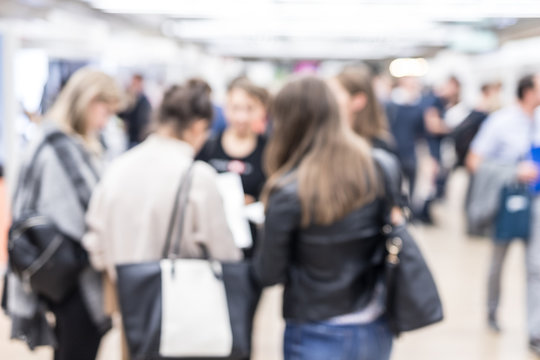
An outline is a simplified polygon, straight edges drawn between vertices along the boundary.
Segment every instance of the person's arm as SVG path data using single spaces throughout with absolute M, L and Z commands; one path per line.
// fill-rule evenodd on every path
M 482 156 L 478 154 L 473 151 L 469 151 L 468 155 L 467 155 L 465 163 L 467 168 L 469 172 L 474 174 L 476 172 L 483 160 Z
M 103 183 L 96 187 L 93 193 L 86 216 L 87 231 L 83 239 L 82 243 L 85 249 L 87 250 L 91 264 L 96 270 L 105 270 L 108 263 L 105 236 L 106 234 L 105 223 L 108 216 L 108 208 L 105 199 L 106 197 Z
M 522 183 L 527 184 L 535 182 L 539 178 L 540 174 L 539 167 L 535 162 L 527 160 L 521 162 L 517 165 L 516 174 L 518 181 Z
M 279 283 L 285 283 L 287 275 L 287 269 L 291 260 L 291 242 L 299 228 L 301 213 L 300 203 L 296 193 L 282 189 L 277 191 L 270 196 L 267 207 L 266 218 L 259 246 L 254 261 L 253 266 L 255 278 L 261 286 L 270 286 Z
M 516 169 L 516 177 L 518 181 L 525 184 L 533 182 L 538 179 L 540 175 L 540 171 L 537 164 L 531 161 L 526 160 L 518 163 Z M 478 169 L 484 160 L 482 156 L 472 151 L 470 151 L 466 159 L 466 165 L 471 173 L 475 173 Z
M 440 115 L 439 111 L 436 107 L 432 106 L 425 110 L 424 115 L 425 126 L 428 132 L 433 135 L 444 135 L 449 134 L 450 130 Z
M 498 125 L 499 119 L 495 117 L 488 117 L 483 123 L 478 132 L 472 141 L 465 162 L 467 169 L 474 174 L 485 159 L 493 157 L 499 145 L 499 137 L 505 134 L 500 134 L 501 130 L 498 129 Z
M 493 119 L 488 118 L 481 127 L 479 132 L 474 139 L 471 145 L 471 148 L 466 158 L 466 164 L 467 168 L 471 173 L 475 173 L 484 161 L 489 158 L 494 153 L 498 146 L 498 138 L 505 135 L 497 128 L 497 122 Z M 524 183 L 530 183 L 537 180 L 540 175 L 539 167 L 534 162 L 527 160 L 518 163 L 516 169 L 516 177 L 519 182 Z

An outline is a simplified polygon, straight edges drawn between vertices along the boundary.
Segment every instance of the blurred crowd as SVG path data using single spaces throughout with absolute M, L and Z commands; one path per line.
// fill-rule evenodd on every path
M 540 356 L 540 220 L 540 203 L 535 195 L 539 184 L 540 131 L 535 110 L 540 104 L 540 76 L 526 75 L 515 86 L 516 102 L 503 107 L 500 81 L 482 83 L 474 106 L 462 100 L 462 80 L 453 75 L 434 87 L 426 87 L 418 77 L 391 78 L 373 74 L 367 66 L 347 66 L 331 77 L 295 76 L 274 93 L 243 76 L 230 81 L 223 105 L 212 100 L 212 89 L 204 79 L 193 78 L 164 90 L 160 102 L 153 106 L 145 92 L 145 74 L 135 73 L 124 90 L 106 73 L 88 68 L 75 71 L 43 114 L 26 114 L 34 128 L 21 143 L 24 150 L 12 205 L 14 226 L 31 218 L 28 213 L 45 215 L 68 240 L 77 244 L 84 255 L 75 284 L 59 302 L 46 299 L 12 267 L 8 267 L 2 305 L 12 320 L 12 337 L 26 341 L 31 348 L 44 345 L 55 347 L 54 359 L 95 359 L 102 336 L 111 328 L 111 315 L 119 312 L 116 265 L 161 260 L 179 181 L 189 175 L 192 180 L 183 213 L 178 257 L 251 262 L 253 281 L 260 287 L 284 283 L 285 359 L 330 359 L 335 353 L 352 360 L 363 347 L 371 359 L 389 359 L 394 336 L 386 310 L 383 258 L 375 255 L 386 246 L 380 234 L 386 220 L 395 226 L 413 221 L 437 227 L 432 212 L 433 203 L 444 200 L 448 178 L 457 168 L 465 168 L 471 176 L 466 202 L 467 233 L 493 238 L 493 255 L 487 287 L 486 322 L 495 333 L 502 329 L 497 317 L 505 255 L 513 239 L 522 238 L 527 242 L 528 335 L 531 349 Z M 244 227 L 233 225 L 230 196 L 239 188 L 242 193 L 240 210 L 260 215 L 239 216 Z M 380 163 L 389 163 L 401 179 L 395 184 L 390 182 Z M 223 173 L 236 175 L 237 188 L 223 186 Z M 428 158 L 429 171 L 419 171 L 420 158 Z M 127 360 L 132 349 L 125 340 L 120 345 Z M 343 345 L 344 339 L 352 339 L 351 345 Z M 429 185 L 420 192 L 419 183 Z

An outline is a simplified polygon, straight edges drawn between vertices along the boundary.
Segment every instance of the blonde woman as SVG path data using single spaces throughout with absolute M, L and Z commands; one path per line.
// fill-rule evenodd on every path
M 42 134 L 30 148 L 23 163 L 17 191 L 13 203 L 13 216 L 15 220 L 31 210 L 49 218 L 64 236 L 75 242 L 80 242 L 86 230 L 84 219 L 87 205 L 92 191 L 100 178 L 102 149 L 98 138 L 100 131 L 116 111 L 121 98 L 121 93 L 114 80 L 109 76 L 99 71 L 86 68 L 78 71 L 71 77 L 42 124 Z M 64 299 L 57 303 L 44 299 L 22 285 L 20 280 L 13 274 L 9 274 L 5 306 L 12 320 L 12 337 L 25 340 L 32 349 L 37 346 L 48 345 L 55 347 L 54 360 L 91 360 L 95 359 L 102 335 L 110 328 L 110 321 L 104 314 L 102 306 L 100 275 L 91 269 L 88 264 L 80 274 L 78 284 Z M 49 311 L 54 314 L 54 320 L 45 314 Z

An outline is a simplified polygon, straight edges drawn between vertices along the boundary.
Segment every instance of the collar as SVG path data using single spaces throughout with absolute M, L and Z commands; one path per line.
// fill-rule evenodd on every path
M 164 146 L 168 148 L 172 151 L 182 152 L 185 155 L 193 158 L 195 155 L 195 150 L 191 145 L 184 141 L 161 135 L 154 133 L 148 137 L 145 143 L 150 144 L 159 144 L 160 146 Z

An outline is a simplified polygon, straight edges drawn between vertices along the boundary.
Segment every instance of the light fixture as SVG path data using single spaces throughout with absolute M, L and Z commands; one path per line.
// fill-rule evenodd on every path
M 429 70 L 429 66 L 427 61 L 423 58 L 399 58 L 392 61 L 389 68 L 391 75 L 398 78 L 409 76 L 413 76 L 418 77 L 425 76 Z

